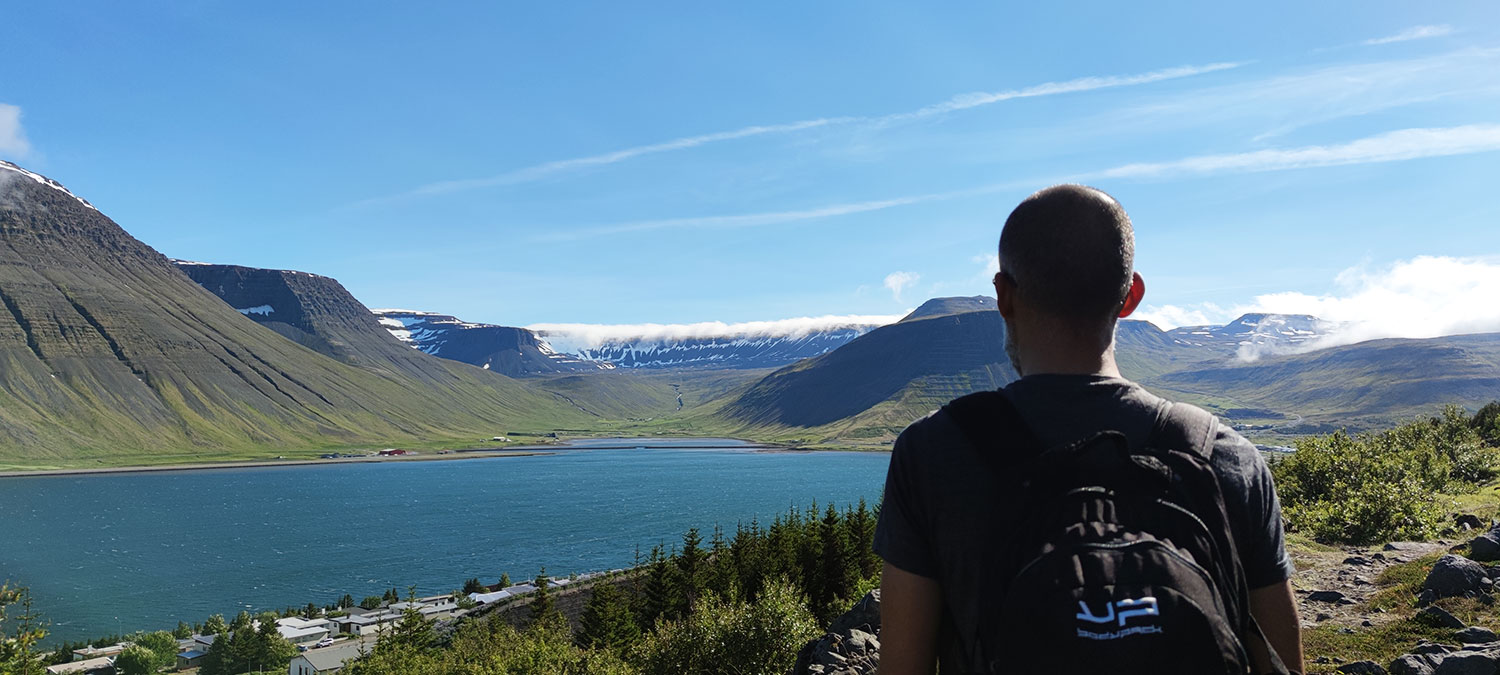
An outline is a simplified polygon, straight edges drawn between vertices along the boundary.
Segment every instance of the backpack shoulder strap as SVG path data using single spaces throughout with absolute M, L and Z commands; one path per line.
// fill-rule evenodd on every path
M 1159 408 L 1157 419 L 1147 442 L 1147 447 L 1183 451 L 1197 456 L 1206 462 L 1211 458 L 1218 427 L 1217 418 L 1203 409 L 1187 404 L 1164 400 Z
M 993 474 L 1004 477 L 1011 474 L 1012 463 L 1006 459 L 1015 455 L 1004 450 L 1011 448 L 1034 452 L 1040 449 L 1039 443 L 1018 410 L 1003 391 L 993 390 L 966 395 L 948 403 L 942 409 L 954 422 Z

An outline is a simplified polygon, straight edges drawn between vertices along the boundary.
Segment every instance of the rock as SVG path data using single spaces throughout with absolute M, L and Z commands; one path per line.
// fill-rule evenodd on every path
M 1446 628 L 1461 629 L 1465 627 L 1465 624 L 1447 611 L 1439 607 L 1433 606 L 1429 606 L 1417 613 L 1417 616 L 1426 618 L 1435 625 Z
M 1321 590 L 1310 593 L 1306 596 L 1306 600 L 1314 602 L 1337 603 L 1346 598 L 1342 592 L 1334 590 Z
M 1460 556 L 1449 554 L 1440 558 L 1429 573 L 1422 587 L 1424 591 L 1430 590 L 1439 597 L 1453 597 L 1482 592 L 1481 579 L 1488 578 L 1485 567 L 1471 560 Z
M 1413 654 L 1424 655 L 1444 655 L 1453 652 L 1454 648 L 1441 644 L 1424 641 L 1420 641 L 1412 652 Z
M 1343 561 L 1343 564 L 1348 565 L 1364 566 L 1369 564 L 1369 560 L 1363 557 L 1355 555 L 1357 556 L 1350 556 Z
M 876 589 L 857 602 L 849 611 L 835 619 L 825 635 L 809 642 L 799 651 L 796 663 L 791 671 L 792 675 L 869 675 L 876 672 L 879 666 L 880 590 Z
M 1477 644 L 1494 642 L 1498 639 L 1496 633 L 1486 628 L 1475 626 L 1471 626 L 1458 631 L 1454 637 L 1461 642 L 1467 644 Z
M 1486 528 L 1486 524 L 1474 514 L 1460 514 L 1455 519 L 1455 527 L 1461 530 L 1474 530 Z
M 1392 675 L 1433 675 L 1436 666 L 1439 658 L 1428 655 L 1407 654 L 1396 658 L 1388 665 L 1388 672 Z
M 846 633 L 851 629 L 859 629 L 869 633 L 878 633 L 880 625 L 880 588 L 868 592 L 865 597 L 854 604 L 849 611 L 835 619 L 829 628 L 829 633 Z
M 1495 675 L 1497 668 L 1494 658 L 1490 655 L 1478 652 L 1461 652 L 1444 657 L 1433 671 L 1435 675 Z
M 1470 540 L 1470 556 L 1474 561 L 1487 562 L 1500 560 L 1500 534 L 1493 529 Z
M 1324 613 L 1320 613 L 1315 616 L 1315 621 L 1322 622 L 1331 619 L 1332 617 L 1331 615 Z
M 1386 669 L 1372 661 L 1359 661 L 1343 665 L 1336 669 L 1337 673 L 1360 675 L 1387 675 Z

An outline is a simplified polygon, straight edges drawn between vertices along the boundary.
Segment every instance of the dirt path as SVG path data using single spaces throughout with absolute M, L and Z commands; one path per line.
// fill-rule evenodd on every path
M 1382 572 L 1391 566 L 1412 561 L 1436 552 L 1444 551 L 1453 546 L 1451 542 L 1441 540 L 1430 542 L 1400 542 L 1374 547 L 1349 547 L 1336 552 L 1300 553 L 1294 556 L 1299 569 L 1293 577 L 1293 585 L 1297 594 L 1303 628 L 1328 625 L 1358 629 L 1399 620 L 1399 615 L 1366 606 L 1377 590 L 1376 582 Z

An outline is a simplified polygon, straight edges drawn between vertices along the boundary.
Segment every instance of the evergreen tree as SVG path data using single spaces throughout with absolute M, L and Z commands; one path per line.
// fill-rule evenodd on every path
M 172 634 L 175 639 L 186 639 L 191 637 L 193 633 L 193 628 L 183 621 L 179 621 L 178 625 Z
M 691 528 L 683 535 L 683 550 L 677 555 L 678 587 L 673 595 L 670 611 L 672 619 L 688 615 L 692 610 L 697 600 L 702 594 L 706 569 L 706 555 L 700 547 L 701 537 L 697 528 Z
M 512 585 L 511 580 L 507 573 L 502 572 L 499 582 L 500 589 L 508 588 Z
M 530 624 L 535 625 L 541 623 L 557 612 L 551 597 L 550 587 L 550 579 L 546 574 L 545 567 L 542 567 L 534 581 L 537 591 L 534 592 L 530 607 Z
M 655 625 L 658 619 L 664 616 L 669 611 L 672 588 L 673 574 L 675 567 L 664 558 L 661 545 L 653 546 L 647 560 L 646 569 L 639 591 L 636 595 L 636 612 L 638 625 L 649 628 Z
M 216 614 L 209 617 L 203 625 L 200 634 L 207 635 L 220 635 L 228 632 L 228 627 L 222 614 Z
M 478 578 L 471 578 L 466 580 L 462 588 L 462 593 L 466 594 L 475 593 L 482 593 L 486 591 L 485 587 Z
M 400 601 L 400 595 L 396 588 L 392 587 L 386 591 L 383 597 L 383 603 L 395 603 Z
M 601 581 L 595 585 L 581 617 L 582 630 L 577 641 L 583 646 L 596 649 L 608 649 L 622 655 L 640 639 L 641 631 L 631 611 L 627 597 L 616 585 L 607 581 Z
M 379 596 L 367 596 L 358 603 L 358 606 L 363 609 L 370 610 L 378 608 L 385 600 Z
M 347 609 L 352 608 L 355 604 L 352 595 L 346 593 L 339 601 L 337 604 L 337 609 Z
M 859 579 L 873 579 L 880 570 L 880 562 L 873 550 L 875 519 L 869 510 L 864 499 L 860 498 L 857 508 L 846 514 L 852 556 Z
M 837 612 L 837 602 L 849 596 L 853 589 L 853 581 L 850 577 L 850 568 L 844 534 L 839 515 L 833 505 L 828 504 L 819 529 L 820 565 L 817 588 L 819 595 L 812 597 L 814 611 L 822 617 L 831 619 Z
M 263 616 L 258 629 L 250 640 L 252 657 L 257 669 L 277 671 L 285 671 L 289 662 L 297 655 L 298 651 L 294 645 L 280 635 L 274 620 Z
M 302 609 L 301 616 L 307 619 L 314 619 L 320 616 L 322 613 L 320 609 L 316 604 L 310 602 Z

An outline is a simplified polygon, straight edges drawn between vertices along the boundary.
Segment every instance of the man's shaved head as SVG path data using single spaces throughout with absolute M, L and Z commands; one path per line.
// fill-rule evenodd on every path
M 1008 217 L 999 240 L 1000 271 L 1014 282 L 1020 299 L 1038 312 L 1067 319 L 1094 322 L 1114 319 L 1119 312 L 1132 283 L 1134 241 L 1132 224 L 1122 206 L 1108 194 L 1091 187 L 1069 184 L 1049 187 L 1026 198 Z

